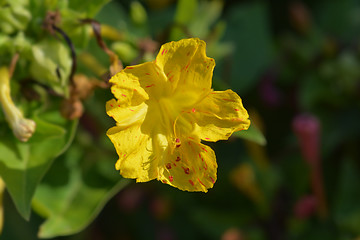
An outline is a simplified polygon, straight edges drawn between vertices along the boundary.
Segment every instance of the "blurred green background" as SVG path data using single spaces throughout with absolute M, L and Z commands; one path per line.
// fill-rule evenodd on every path
M 27 115 L 37 119 L 39 133 L 27 144 L 17 144 L 4 120 L 4 116 L 0 114 L 0 173 L 9 188 L 4 195 L 4 226 L 0 239 L 8 240 L 48 238 L 78 240 L 157 239 L 161 240 L 192 239 L 253 240 L 302 239 L 353 240 L 360 239 L 360 12 L 360 1 L 351 0 L 315 1 L 255 1 L 155 0 L 133 1 L 118 0 L 74 1 L 51 0 L 43 1 L 27 0 L 7 1 L 1 0 L 0 5 L 0 65 L 10 64 L 11 57 L 17 52 L 21 54 L 13 77 L 19 82 L 12 84 L 12 94 Z M 183 38 L 198 37 L 207 42 L 207 55 L 216 61 L 213 88 L 217 90 L 233 89 L 240 95 L 252 121 L 252 129 L 234 135 L 229 140 L 208 144 L 216 151 L 218 166 L 218 181 L 207 194 L 183 192 L 156 181 L 138 184 L 131 180 L 122 179 L 114 167 L 118 155 L 104 133 L 115 123 L 105 114 L 105 102 L 113 97 L 106 83 L 106 72 L 112 61 L 99 45 L 90 24 L 80 24 L 79 20 L 92 18 L 102 25 L 102 39 L 110 50 L 118 56 L 124 66 L 136 64 L 154 59 L 162 43 Z M 75 49 L 77 65 L 75 75 L 80 73 L 92 83 L 89 97 L 77 98 L 72 102 L 82 102 L 84 113 L 79 120 L 65 120 L 60 114 L 61 102 L 74 92 L 68 89 L 73 57 L 69 45 Z M 60 12 L 61 20 L 52 20 L 71 40 L 71 46 L 60 31 L 44 25 L 47 11 Z M 28 164 L 7 149 L 16 149 L 22 157 L 30 148 L 26 158 L 35 165 Z M 5 163 L 13 157 L 22 164 L 13 168 Z M 38 57 L 37 52 L 52 54 L 47 59 Z M 51 60 L 59 73 L 59 78 L 51 68 Z M 35 79 L 36 85 L 28 79 Z

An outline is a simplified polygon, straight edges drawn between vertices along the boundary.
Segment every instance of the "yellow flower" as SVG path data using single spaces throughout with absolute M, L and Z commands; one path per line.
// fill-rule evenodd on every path
M 217 178 L 217 165 L 215 155 L 211 148 L 202 144 L 200 140 L 211 141 L 226 140 L 235 131 L 243 130 L 249 127 L 248 113 L 244 108 L 240 97 L 234 92 L 230 90 L 222 91 L 212 91 L 211 86 L 212 77 L 215 64 L 213 59 L 206 56 L 206 45 L 204 41 L 192 38 L 168 43 L 163 45 L 154 61 L 126 68 L 112 77 L 110 81 L 113 85 L 111 90 L 117 100 L 113 99 L 107 102 L 106 107 L 107 114 L 116 120 L 116 126 L 108 130 L 107 134 L 114 145 L 119 156 L 116 167 L 124 178 L 134 178 L 139 182 L 144 182 L 156 179 L 182 190 L 193 191 L 205 191 L 212 187 Z

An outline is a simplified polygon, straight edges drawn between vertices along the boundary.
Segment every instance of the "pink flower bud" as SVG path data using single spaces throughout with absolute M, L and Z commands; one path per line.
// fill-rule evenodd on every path
M 309 115 L 298 115 L 293 121 L 293 129 L 299 141 L 300 145 L 301 151 L 305 159 L 310 165 L 314 165 L 318 164 L 319 158 L 319 143 L 320 125 L 318 120 L 316 117 Z
M 296 218 L 301 219 L 306 219 L 313 215 L 316 209 L 317 203 L 316 199 L 314 196 L 310 195 L 309 196 L 305 196 L 299 199 L 296 203 L 294 209 L 294 213 Z

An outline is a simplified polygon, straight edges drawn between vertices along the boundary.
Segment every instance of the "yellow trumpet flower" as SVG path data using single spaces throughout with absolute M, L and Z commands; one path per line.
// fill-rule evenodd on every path
M 107 114 L 115 119 L 116 125 L 108 130 L 107 134 L 114 145 L 119 156 L 116 167 L 124 178 L 133 178 L 140 182 L 144 182 L 156 179 L 182 190 L 207 192 L 207 189 L 212 188 L 217 178 L 217 165 L 214 151 L 209 147 L 201 143 L 201 140 L 214 142 L 228 139 L 233 132 L 247 129 L 250 124 L 248 113 L 243 106 L 241 98 L 232 90 L 220 91 L 215 91 L 211 88 L 213 72 L 215 65 L 215 60 L 206 56 L 206 43 L 200 39 L 193 38 L 167 43 L 163 45 L 154 61 L 128 67 L 113 76 L 109 81 L 113 84 L 111 90 L 116 99 L 109 100 L 106 105 Z

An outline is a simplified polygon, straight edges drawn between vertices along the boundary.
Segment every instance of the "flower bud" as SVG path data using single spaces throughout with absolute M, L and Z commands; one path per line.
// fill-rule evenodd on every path
M 297 219 L 306 219 L 308 218 L 315 213 L 317 205 L 317 201 L 315 196 L 309 195 L 311 196 L 304 196 L 299 199 L 296 203 L 294 209 L 294 213 Z
M 309 115 L 299 115 L 294 119 L 293 124 L 293 129 L 299 140 L 302 153 L 306 161 L 311 165 L 316 165 L 319 160 L 319 145 L 320 125 L 318 120 L 316 117 Z
M 130 12 L 131 20 L 137 25 L 143 25 L 147 20 L 147 15 L 146 11 L 142 5 L 138 2 L 136 1 L 132 1 L 130 7 Z
M 5 115 L 5 117 L 11 128 L 16 138 L 25 143 L 33 134 L 35 130 L 36 126 L 35 122 L 32 120 L 24 118 L 22 112 L 16 107 L 11 98 L 10 93 L 10 83 L 9 70 L 5 67 L 0 67 L 0 102 Z

